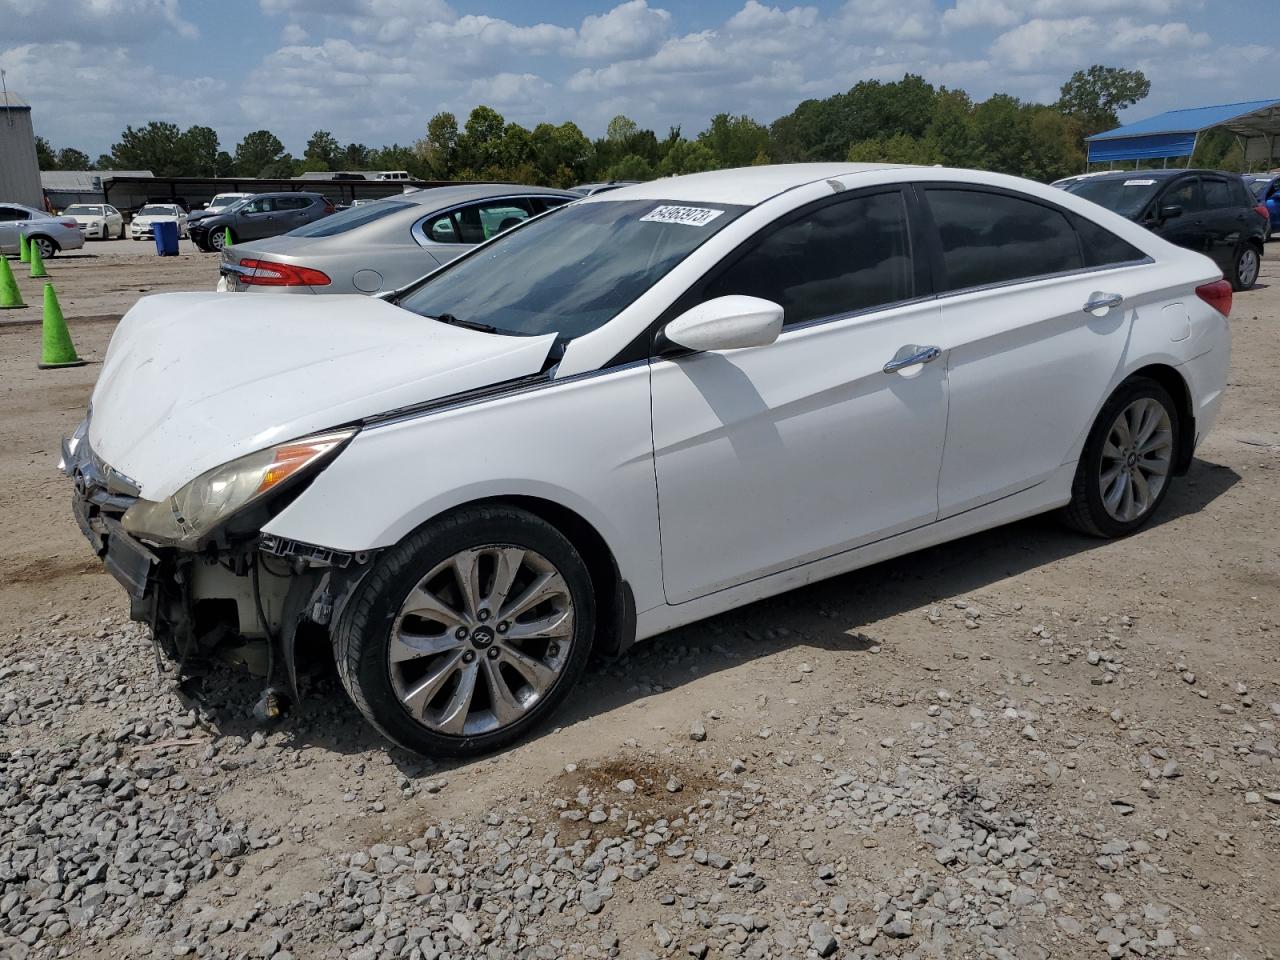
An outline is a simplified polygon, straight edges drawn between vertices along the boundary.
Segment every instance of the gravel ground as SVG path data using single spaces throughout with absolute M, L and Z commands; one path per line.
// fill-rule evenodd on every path
M 441 765 L 389 749 L 361 723 L 328 670 L 307 677 L 302 707 L 278 726 L 260 729 L 249 717 L 257 687 L 233 666 L 180 694 L 140 628 L 127 622 L 122 593 L 90 557 L 68 512 L 66 483 L 55 475 L 57 437 L 77 421 L 98 368 L 35 372 L 33 327 L 0 326 L 0 761 L 0 956 L 374 958 L 789 957 L 1273 957 L 1280 953 L 1280 650 L 1280 540 L 1273 529 L 1279 498 L 1280 268 L 1269 258 L 1260 287 L 1235 299 L 1235 365 L 1223 418 L 1151 527 L 1127 541 L 1104 543 L 1066 533 L 1050 518 L 1035 519 L 812 586 L 660 637 L 592 670 L 553 728 L 495 758 Z M 111 323 L 71 324 L 82 355 L 101 358 Z M 173 260 L 137 263 L 141 285 L 164 283 Z

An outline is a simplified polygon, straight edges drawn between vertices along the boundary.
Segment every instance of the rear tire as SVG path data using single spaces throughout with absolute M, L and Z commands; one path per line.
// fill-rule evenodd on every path
M 48 238 L 42 236 L 32 238 L 29 242 L 39 248 L 42 259 L 48 260 L 55 256 L 58 250 L 58 246 L 55 242 Z
M 488 753 L 518 740 L 552 713 L 577 682 L 587 662 L 595 630 L 594 598 L 589 574 L 579 552 L 561 532 L 537 516 L 512 506 L 473 507 L 431 522 L 382 554 L 356 590 L 334 631 L 335 658 L 341 680 L 358 709 L 383 735 L 406 749 L 426 755 L 464 757 Z
M 1062 511 L 1065 522 L 1078 531 L 1102 538 L 1118 538 L 1135 532 L 1148 522 L 1168 492 L 1179 444 L 1181 426 L 1176 405 L 1163 385 L 1144 377 L 1135 377 L 1120 385 L 1101 410 L 1085 444 L 1073 482 L 1071 502 Z
M 1259 275 L 1261 255 L 1258 248 L 1252 243 L 1245 241 L 1240 244 L 1235 253 L 1232 266 L 1231 274 L 1228 278 L 1234 291 L 1238 292 L 1250 289 L 1257 281 Z

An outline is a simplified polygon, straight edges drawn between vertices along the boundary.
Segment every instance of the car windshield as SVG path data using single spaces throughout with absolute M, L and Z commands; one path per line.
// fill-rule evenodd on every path
M 1138 214 L 1159 189 L 1160 180 L 1135 173 L 1132 177 L 1097 179 L 1091 178 L 1066 185 L 1064 189 L 1069 193 L 1085 198 L 1126 217 L 1132 217 Z
M 410 202 L 386 199 L 353 207 L 290 231 L 287 235 L 295 237 L 329 237 L 344 233 L 378 220 L 402 210 L 417 206 Z M 406 227 L 406 240 L 408 236 Z
M 173 216 L 176 212 L 175 208 L 167 206 L 147 205 L 140 210 L 138 216 Z
M 229 207 L 238 203 L 248 198 L 235 195 L 216 195 L 209 203 L 209 208 L 216 208 L 220 209 Z
M 1247 182 L 1255 197 L 1262 200 L 1267 188 L 1271 182 L 1270 178 L 1258 179 Z
M 64 215 L 73 216 L 79 215 L 84 216 L 96 216 L 105 214 L 102 206 L 76 204 L 68 207 L 64 210 Z
M 563 341 L 579 337 L 606 324 L 710 237 L 749 208 L 743 206 L 678 204 L 660 200 L 620 200 L 569 204 L 499 237 L 437 274 L 401 299 L 398 305 L 422 316 L 449 319 L 507 334 L 530 335 L 557 333 Z

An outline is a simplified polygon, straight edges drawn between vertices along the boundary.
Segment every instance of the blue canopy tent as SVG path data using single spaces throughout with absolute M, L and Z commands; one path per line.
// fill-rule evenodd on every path
M 1201 133 L 1214 127 L 1222 127 L 1233 132 L 1241 142 L 1248 161 L 1270 165 L 1280 154 L 1280 98 L 1171 111 L 1086 138 L 1089 163 L 1162 159 L 1187 157 L 1189 163 Z

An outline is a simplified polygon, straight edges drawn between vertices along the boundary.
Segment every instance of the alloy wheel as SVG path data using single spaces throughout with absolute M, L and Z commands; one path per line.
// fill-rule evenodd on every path
M 568 661 L 574 632 L 574 607 L 566 579 L 550 561 L 535 551 L 512 545 L 496 544 L 467 549 L 438 564 L 409 592 L 393 623 L 389 638 L 388 660 L 393 689 L 402 706 L 415 721 L 437 734 L 468 736 L 493 732 L 518 721 L 555 687 Z
M 1260 267 L 1259 258 L 1256 251 L 1249 245 L 1240 255 L 1238 262 L 1237 273 L 1241 287 L 1250 288 L 1257 280 Z
M 1121 411 L 1112 425 L 1102 449 L 1099 479 L 1103 506 L 1112 518 L 1121 522 L 1130 522 L 1144 515 L 1155 505 L 1168 478 L 1173 458 L 1173 433 L 1169 412 L 1155 399 L 1146 397 L 1135 400 Z

